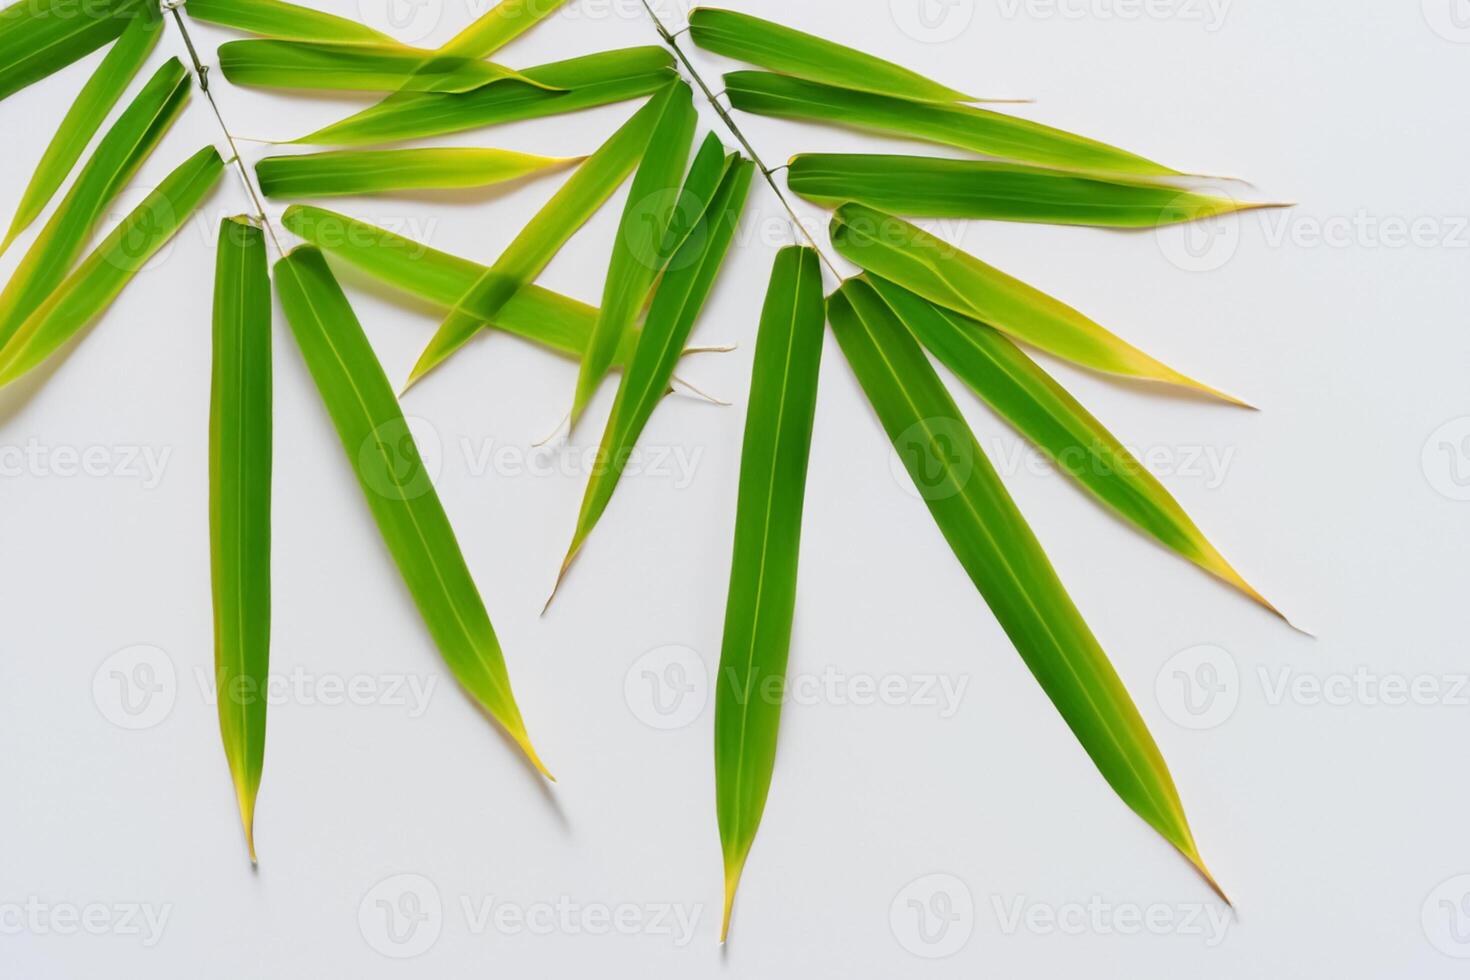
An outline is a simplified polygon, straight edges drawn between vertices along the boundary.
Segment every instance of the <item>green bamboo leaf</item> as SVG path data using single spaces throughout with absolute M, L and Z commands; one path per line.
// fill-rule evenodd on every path
M 16 330 L 0 350 L 0 387 L 6 386 L 36 367 L 106 308 L 150 258 L 179 230 L 218 180 L 224 167 L 214 147 L 206 147 L 180 165 L 149 193 Z
M 342 43 L 381 44 L 396 44 L 395 39 L 355 21 L 279 0 L 188 0 L 186 12 L 193 19 L 277 39 Z
M 845 204 L 836 211 L 830 232 L 837 251 L 867 271 L 890 280 L 946 308 L 981 321 L 1021 341 L 1091 369 L 1132 378 L 1182 386 L 1240 405 L 1246 404 L 1181 374 L 1127 343 L 1072 308 L 901 219 L 857 204 Z
M 318 145 L 361 145 L 438 136 L 507 122 L 544 117 L 647 96 L 660 90 L 676 77 L 671 55 L 663 48 L 649 46 L 601 53 L 528 69 L 523 72 L 535 84 L 507 81 L 462 93 L 397 93 L 376 105 L 291 142 Z
M 1276 205 L 1249 204 L 1188 191 L 1164 184 L 1106 179 L 1017 164 L 895 155 L 847 154 L 801 154 L 792 159 L 788 179 L 792 191 L 817 204 L 832 208 L 849 201 L 908 217 L 983 219 L 1121 228 L 1151 228 Z
M 779 252 L 762 314 L 756 348 L 742 452 L 733 556 L 716 693 L 715 762 L 718 819 L 725 867 L 725 892 L 721 942 L 727 937 L 736 890 L 763 812 L 772 776 L 794 612 L 801 523 L 825 321 L 819 260 L 815 250 L 792 246 Z
M 896 97 L 931 102 L 972 102 L 976 99 L 881 58 L 775 23 L 730 10 L 699 7 L 688 16 L 693 43 L 708 51 L 755 65 L 771 71 L 811 81 Z
M 292 206 L 283 214 L 283 225 L 319 248 L 390 287 L 449 311 L 489 272 L 489 268 L 338 213 L 310 206 Z M 520 289 L 496 315 L 483 305 L 478 310 L 496 329 L 536 342 L 550 349 L 575 358 L 582 358 L 598 314 L 596 308 L 532 284 Z M 616 363 L 623 364 L 635 338 L 630 336 Z
M 65 196 L 14 271 L 0 297 L 0 346 L 4 345 L 20 325 L 60 283 L 83 248 L 105 210 L 132 177 L 178 115 L 188 95 L 190 78 L 178 59 L 174 57 L 162 65 L 104 135 Z
M 381 532 L 439 650 L 457 679 L 484 709 L 499 722 L 541 773 L 551 778 L 534 751 L 512 692 L 500 645 L 449 522 L 386 377 L 357 319 L 319 249 L 303 245 L 275 264 L 275 285 L 293 332 Z
M 763 115 L 850 126 L 885 134 L 953 146 L 992 157 L 1071 170 L 1144 176 L 1180 176 L 1179 172 L 1113 146 L 1029 121 L 976 107 L 927 103 L 857 91 L 761 72 L 741 71 L 725 75 L 726 89 L 734 108 Z
M 327 43 L 280 40 L 238 40 L 219 46 L 220 68 L 230 82 L 250 86 L 318 90 L 461 93 L 510 78 L 537 88 L 549 88 L 517 71 L 489 62 L 459 57 L 449 57 L 401 45 L 369 45 L 358 43 Z
M 1143 819 L 1193 863 L 1215 891 L 1225 898 L 1203 863 L 1166 764 L 1116 672 L 1058 578 L 1039 542 L 1003 485 L 918 344 L 868 283 L 853 279 L 830 299 L 828 314 L 839 344 L 889 437 L 953 551 L 1026 664 L 1109 785 Z
M 599 465 L 593 468 L 583 500 L 574 534 L 558 576 L 558 587 L 610 502 L 630 456 L 654 410 L 670 388 L 674 369 L 726 256 L 747 197 L 754 172 L 754 163 L 734 155 L 720 159 L 721 167 L 713 174 L 719 186 L 700 186 L 708 172 L 697 159 L 681 196 L 680 212 L 700 211 L 693 229 L 671 259 L 656 292 L 617 394 L 598 452 Z
M 1279 616 L 1279 612 L 1245 581 L 1210 542 L 1162 484 L 1128 452 L 1119 440 L 1002 332 L 938 306 L 875 275 L 868 280 L 897 317 L 919 341 L 1004 419 L 1093 495 L 1148 536 L 1236 588 Z
M 551 158 L 498 149 L 458 148 L 426 148 L 397 150 L 352 150 L 264 158 L 256 164 L 256 173 L 262 192 L 273 199 L 345 195 L 360 195 L 409 190 L 468 188 L 494 185 L 577 162 L 584 158 Z
M 162 19 L 150 8 L 143 8 L 131 19 L 119 40 L 113 45 L 68 110 L 35 170 L 0 249 L 1 255 L 45 208 L 107 116 L 120 99 L 156 44 L 162 28 Z
M 503 0 L 458 34 L 440 49 L 442 53 L 474 58 L 487 57 L 565 5 L 569 0 Z
M 598 320 L 577 377 L 569 429 L 574 430 L 588 402 L 605 376 L 622 338 L 631 331 L 657 274 L 669 255 L 665 241 L 680 198 L 679 190 L 689 156 L 697 119 L 689 86 L 681 84 L 672 87 L 657 100 L 659 114 L 636 172 L 614 242 Z M 725 157 L 716 140 L 711 151 L 703 155 L 707 166 L 721 167 Z
M 557 194 L 544 206 L 475 286 L 457 303 L 417 361 L 407 382 L 411 386 L 475 335 L 520 290 L 536 278 L 568 239 L 594 214 L 633 171 L 644 154 L 653 131 L 671 101 L 692 98 L 687 85 L 680 80 L 667 85 L 579 167 Z
M 79 60 L 122 34 L 134 18 L 149 10 L 148 16 L 157 16 L 151 9 L 156 0 L 21 0 L 0 10 L 0 100 Z
M 264 759 L 270 650 L 272 410 L 271 294 L 263 232 L 245 217 L 222 221 L 216 258 L 210 427 L 210 512 L 216 695 L 222 740 L 232 776 L 250 857 L 255 862 L 254 816 Z

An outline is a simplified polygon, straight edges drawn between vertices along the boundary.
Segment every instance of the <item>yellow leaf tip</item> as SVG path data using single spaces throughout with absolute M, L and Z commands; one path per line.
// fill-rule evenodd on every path
M 732 864 L 727 861 L 725 879 L 723 911 L 719 939 L 719 943 L 723 945 L 727 942 L 732 916 L 734 902 L 743 870 L 744 862 L 743 858 Z

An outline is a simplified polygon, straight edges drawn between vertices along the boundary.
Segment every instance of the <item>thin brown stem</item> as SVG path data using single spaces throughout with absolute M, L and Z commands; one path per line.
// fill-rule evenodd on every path
M 719 117 L 753 162 L 786 211 L 794 228 L 818 255 L 839 283 L 843 278 L 833 262 L 828 258 L 795 211 L 787 197 L 773 177 L 776 171 L 766 166 L 759 154 L 725 107 L 720 104 L 718 97 L 702 77 L 677 41 L 677 34 L 668 31 L 648 0 L 640 0 L 660 37 L 691 76 Z

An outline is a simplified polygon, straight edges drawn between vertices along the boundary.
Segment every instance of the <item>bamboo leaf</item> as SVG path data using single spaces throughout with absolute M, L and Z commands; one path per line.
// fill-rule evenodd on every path
M 283 225 L 319 248 L 357 268 L 379 282 L 447 310 L 453 308 L 487 272 L 490 268 L 431 248 L 426 245 L 332 211 L 309 206 L 291 206 L 283 216 Z M 521 289 L 494 316 L 483 306 L 478 309 L 496 329 L 536 342 L 554 351 L 577 358 L 583 356 L 597 316 L 596 308 L 532 284 Z M 635 337 L 631 336 L 616 360 L 622 365 Z
M 487 57 L 565 5 L 568 0 L 502 0 L 440 49 L 442 53 L 474 58 Z
M 734 108 L 762 115 L 849 126 L 885 134 L 961 148 L 991 157 L 1070 170 L 1143 176 L 1180 176 L 1179 172 L 1115 147 L 1026 120 L 971 106 L 942 105 L 849 90 L 769 73 L 742 71 L 725 75 L 726 88 Z
M 656 102 L 658 114 L 636 173 L 614 242 L 598 319 L 577 377 L 569 429 L 574 430 L 588 401 L 606 375 L 621 340 L 632 329 L 655 278 L 669 254 L 665 241 L 680 198 L 679 190 L 689 158 L 696 122 L 690 87 L 682 84 L 670 87 Z M 724 153 L 716 140 L 712 147 L 707 142 L 703 156 L 706 167 L 723 167 Z M 708 197 L 697 203 L 701 209 Z
M 803 154 L 792 158 L 788 179 L 792 191 L 819 205 L 834 207 L 849 201 L 908 217 L 983 219 L 1121 228 L 1151 228 L 1274 205 L 1247 204 L 1142 181 L 1110 180 L 1018 164 L 877 154 Z
M 1240 405 L 1244 403 L 1180 374 L 1126 342 L 1072 308 L 899 218 L 854 203 L 839 207 L 832 222 L 832 240 L 838 252 L 867 271 L 890 280 L 946 308 L 981 321 L 1035 347 L 1094 370 L 1139 379 L 1183 386 Z
M 681 212 L 701 211 L 694 228 L 671 259 L 660 282 L 618 391 L 598 452 L 599 465 L 593 468 L 583 499 L 574 535 L 558 576 L 558 586 L 611 501 L 627 462 L 655 408 L 668 392 L 674 369 L 726 256 L 747 197 L 754 172 L 754 163 L 734 155 L 721 159 L 722 166 L 714 175 L 719 187 L 699 187 L 706 172 L 697 160 L 681 196 Z
M 8 385 L 40 364 L 110 304 L 132 278 L 182 226 L 219 179 L 224 165 L 213 147 L 205 147 L 178 167 L 147 195 L 18 328 L 0 350 L 0 387 Z
M 581 161 L 538 156 L 499 149 L 457 148 L 424 148 L 420 149 L 335 151 L 304 155 L 267 157 L 256 163 L 256 175 L 263 193 L 272 198 L 294 198 L 345 195 L 360 195 L 409 190 L 467 188 L 490 186 Z
M 676 77 L 671 56 L 665 49 L 649 46 L 601 53 L 528 69 L 523 72 L 534 84 L 507 81 L 462 93 L 398 93 L 359 113 L 292 141 L 299 144 L 332 145 L 361 145 L 438 136 L 512 121 L 539 118 L 642 97 L 656 93 Z
M 263 231 L 239 216 L 222 221 L 216 258 L 210 427 L 210 509 L 212 581 L 215 630 L 215 682 L 221 736 L 233 780 L 250 857 L 255 862 L 254 811 L 263 769 L 269 674 L 271 585 L 272 358 L 270 285 Z
M 0 10 L 0 100 L 60 70 L 119 37 L 135 17 L 140 16 L 152 0 L 20 0 Z
M 255 34 L 278 39 L 341 43 L 380 44 L 397 44 L 394 39 L 355 21 L 279 0 L 188 0 L 186 10 L 190 18 Z
M 691 38 L 702 49 L 782 74 L 821 83 L 902 98 L 943 103 L 977 101 L 974 97 L 940 84 L 896 64 L 828 40 L 746 14 L 715 8 L 698 7 L 689 14 Z
M 839 344 L 888 435 L 954 553 L 1036 679 L 1108 783 L 1130 808 L 1180 851 L 1224 898 L 1202 861 L 1165 762 L 1116 672 L 1062 585 L 1037 539 L 1010 497 L 916 341 L 866 282 L 851 280 L 830 299 L 828 314 Z
M 735 893 L 765 806 L 772 776 L 794 612 L 801 523 L 824 328 L 821 270 L 815 250 L 790 246 L 778 253 L 759 328 L 742 452 L 733 557 L 716 694 L 715 761 L 718 818 L 725 866 L 725 895 L 721 942 L 727 937 Z
M 633 171 L 646 150 L 653 131 L 671 100 L 692 98 L 687 85 L 681 81 L 670 84 L 642 108 L 574 172 L 568 181 L 511 243 L 495 264 L 456 305 L 421 355 L 407 382 L 412 385 L 475 335 L 521 289 L 537 277 L 568 239 L 594 214 Z
M 875 275 L 869 283 L 913 336 L 1010 424 L 1095 497 L 1147 535 L 1236 588 L 1277 615 L 1281 614 L 1241 577 L 1210 542 L 1167 490 L 1105 426 L 1001 332 L 938 306 Z
M 71 187 L 16 268 L 0 297 L 0 347 L 4 343 L 64 278 L 108 206 L 136 172 L 176 118 L 187 97 L 191 80 L 180 62 L 174 57 L 162 66 L 107 131 Z
M 358 43 L 325 43 L 282 40 L 238 40 L 219 46 L 220 67 L 230 82 L 249 86 L 323 90 L 456 93 L 470 91 L 495 82 L 513 79 L 540 89 L 548 87 L 514 70 L 489 62 L 459 57 L 449 57 L 401 45 L 370 45 Z
M 46 207 L 110 112 L 120 99 L 156 44 L 162 27 L 162 19 L 146 6 L 132 18 L 119 39 L 111 48 L 69 108 L 35 170 L 0 249 L 1 255 Z
M 440 652 L 460 683 L 515 741 L 537 769 L 550 778 L 533 749 L 511 689 L 501 649 L 482 600 L 390 386 L 353 311 L 318 249 L 303 245 L 275 264 L 275 284 L 290 325 L 380 530 Z

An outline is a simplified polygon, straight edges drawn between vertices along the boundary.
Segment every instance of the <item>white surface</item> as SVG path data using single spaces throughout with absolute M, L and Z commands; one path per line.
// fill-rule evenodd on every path
M 718 657 L 743 413 L 758 305 L 782 226 L 770 192 L 758 187 L 745 234 L 696 333 L 701 343 L 740 342 L 739 352 L 687 361 L 680 372 L 738 407 L 674 398 L 657 411 L 643 444 L 696 461 L 690 481 L 665 472 L 627 479 L 548 618 L 538 618 L 583 492 L 577 475 L 519 475 L 473 462 L 487 445 L 521 458 L 569 406 L 576 366 L 506 336 L 478 340 L 406 400 L 443 447 L 439 488 L 500 633 L 530 729 L 561 782 L 543 789 L 451 683 L 390 563 L 283 322 L 277 321 L 274 668 L 294 685 L 272 712 L 258 823 L 260 872 L 248 870 L 207 690 L 211 656 L 205 473 L 212 248 L 217 216 L 244 210 L 237 185 L 226 182 L 161 263 L 131 287 L 39 389 L 1 403 L 7 471 L 0 483 L 0 785 L 0 961 L 12 977 L 392 977 L 422 968 L 435 976 L 792 977 L 1451 977 L 1470 953 L 1470 859 L 1461 753 L 1470 708 L 1464 626 L 1470 423 L 1466 64 L 1463 0 L 1329 4 L 1104 0 L 934 0 L 921 22 L 911 0 L 760 0 L 743 8 L 866 47 L 983 94 L 1035 96 L 1028 114 L 1199 171 L 1250 176 L 1260 199 L 1300 201 L 1296 210 L 1244 217 L 1205 261 L 1178 260 L 1189 231 L 1134 235 L 992 223 L 961 228 L 962 244 L 1075 304 L 1166 361 L 1263 406 L 1260 415 L 1128 388 L 1058 366 L 1057 374 L 1131 445 L 1151 451 L 1168 484 L 1245 574 L 1320 639 L 1304 639 L 1123 526 L 1046 468 L 1012 465 L 1007 481 L 1135 697 L 1170 763 L 1203 851 L 1241 910 L 1232 922 L 1183 862 L 1111 794 L 1038 690 L 917 502 L 891 474 L 889 450 L 835 344 L 828 343 L 811 470 L 792 670 L 840 682 L 787 709 L 779 767 L 726 952 L 715 945 L 721 880 L 711 772 L 711 712 L 697 689 L 665 731 L 651 725 L 643 671 L 683 663 L 696 686 Z M 331 205 L 483 261 L 491 260 L 554 188 L 554 176 L 503 194 L 346 200 Z M 0 104 L 0 213 L 6 214 L 93 58 Z M 581 0 L 505 53 L 516 66 L 656 39 L 632 0 Z M 361 102 L 233 89 L 218 80 L 222 106 L 239 134 L 289 139 Z M 437 322 L 432 312 L 351 278 L 347 289 L 391 376 L 403 375 Z M 631 108 L 626 105 L 439 140 L 557 154 L 589 151 Z M 558 258 L 542 282 L 595 303 L 617 209 L 610 208 Z M 110 679 L 133 656 L 176 672 L 140 730 L 125 730 Z M 796 151 L 882 145 L 841 131 L 748 118 L 748 131 L 772 162 Z M 964 685 L 957 707 L 850 703 L 854 680 Z M 147 184 L 217 131 L 198 96 L 143 173 Z M 399 35 L 437 45 L 485 7 L 428 0 Z M 382 906 L 416 890 L 430 916 L 404 945 L 387 937 Z M 987 447 L 1019 451 L 997 419 L 955 386 Z M 950 931 L 919 936 L 913 906 L 950 897 Z M 130 903 L 168 917 L 154 943 L 118 918 Z M 59 476 L 68 449 L 92 448 L 106 476 Z M 99 935 L 63 934 L 69 911 L 97 903 Z M 1182 677 L 1221 678 L 1217 700 L 1183 702 Z M 607 386 L 573 448 L 592 444 L 613 396 Z M 137 476 L 133 452 L 167 455 L 160 480 Z M 597 935 L 597 916 L 626 904 L 625 934 Z M 328 704 L 334 684 L 361 677 L 358 703 Z M 399 681 L 433 686 L 426 705 L 405 704 Z M 1425 704 L 1381 703 L 1414 683 Z M 171 28 L 153 62 L 183 49 Z M 228 34 L 196 27 L 206 52 Z M 422 952 L 413 966 L 380 952 Z

